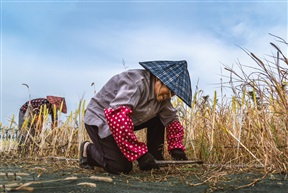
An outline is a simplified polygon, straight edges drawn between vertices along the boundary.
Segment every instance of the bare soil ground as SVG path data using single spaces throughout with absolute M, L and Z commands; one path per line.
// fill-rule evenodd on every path
M 141 193 L 145 192 L 150 193 L 185 193 L 198 192 L 196 193 L 213 192 L 217 192 L 226 193 L 231 192 L 236 193 L 251 192 L 288 193 L 288 183 L 287 174 L 280 174 L 264 173 L 256 169 L 252 171 L 241 169 L 228 169 L 217 167 L 208 167 L 204 165 L 186 165 L 178 166 L 172 165 L 165 167 L 161 167 L 161 169 L 149 172 L 140 171 L 136 165 L 133 171 L 128 175 L 111 175 L 99 168 L 92 170 L 85 170 L 78 167 L 78 163 L 74 161 L 58 161 L 47 159 L 20 159 L 13 157 L 2 156 L 0 159 L 0 192 L 32 192 L 41 193 L 45 192 L 49 193 L 64 192 L 74 193 L 78 192 L 117 193 Z

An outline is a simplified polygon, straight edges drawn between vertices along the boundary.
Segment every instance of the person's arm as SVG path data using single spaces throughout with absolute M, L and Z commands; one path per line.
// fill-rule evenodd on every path
M 183 144 L 184 134 L 184 129 L 180 122 L 177 120 L 175 120 L 167 126 L 166 138 L 167 140 L 168 146 L 168 150 L 171 155 L 173 159 L 178 160 L 187 160 L 187 157 L 184 151 L 185 151 L 185 149 Z
M 166 138 L 168 147 L 168 151 L 172 150 L 173 149 L 180 149 L 184 150 L 183 140 L 184 136 L 184 129 L 180 122 L 179 121 L 177 114 L 177 110 L 172 105 L 170 100 L 166 100 L 162 102 L 162 107 L 160 112 L 159 113 L 160 119 L 163 124 L 166 128 Z
M 104 112 L 107 122 L 111 130 L 113 136 L 117 144 L 121 151 L 130 162 L 137 160 L 140 157 L 148 152 L 148 149 L 145 143 L 141 142 L 138 141 L 133 131 L 134 131 L 134 127 L 133 123 L 131 119 L 132 110 L 130 108 L 123 106 L 121 106 L 115 109 L 109 108 L 110 109 L 105 109 Z
M 180 149 L 184 150 L 183 140 L 184 136 L 184 129 L 180 122 L 177 120 L 175 120 L 167 126 L 166 131 L 167 129 L 166 136 L 168 147 L 168 151 L 172 150 L 173 149 Z

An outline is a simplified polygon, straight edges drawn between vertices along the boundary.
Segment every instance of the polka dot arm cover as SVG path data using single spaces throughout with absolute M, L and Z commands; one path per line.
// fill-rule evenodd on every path
M 184 150 L 184 146 L 182 140 L 183 142 L 184 134 L 184 129 L 180 122 L 178 121 L 174 121 L 168 125 L 166 129 L 166 136 L 168 147 L 168 151 L 173 150 L 171 149 L 176 149 L 176 148 Z
M 132 110 L 126 107 L 122 106 L 116 109 L 109 108 L 104 110 L 104 113 L 109 126 L 112 132 L 112 134 L 117 144 L 121 151 L 125 156 L 131 162 L 136 160 L 143 155 L 148 151 L 146 144 L 138 141 L 133 131 L 134 127 L 133 123 L 131 119 Z

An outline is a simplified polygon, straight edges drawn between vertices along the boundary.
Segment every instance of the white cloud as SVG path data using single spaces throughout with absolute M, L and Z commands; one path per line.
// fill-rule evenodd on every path
M 44 97 L 48 94 L 60 95 L 65 96 L 68 106 L 68 111 L 76 108 L 81 97 L 85 93 L 85 99 L 89 100 L 93 93 L 92 81 L 97 92 L 111 76 L 124 70 L 122 58 L 129 69 L 142 67 L 137 62 L 148 60 L 187 60 L 192 82 L 193 90 L 200 78 L 199 88 L 210 94 L 218 87 L 212 84 L 220 83 L 221 67 L 223 71 L 223 64 L 232 66 L 239 59 L 242 64 L 255 64 L 237 45 L 252 52 L 261 57 L 271 53 L 272 47 L 268 44 L 275 39 L 267 33 L 275 34 L 287 40 L 287 22 L 272 23 L 258 22 L 254 21 L 249 12 L 235 13 L 235 15 L 225 15 L 226 8 L 222 10 L 222 20 L 215 24 L 218 18 L 208 18 L 209 13 L 202 9 L 203 15 L 198 15 L 199 19 L 195 18 L 195 12 L 190 22 L 188 15 L 183 15 L 184 24 L 178 14 L 179 23 L 171 25 L 169 21 L 165 21 L 165 17 L 162 18 L 163 23 L 158 23 L 152 20 L 146 21 L 144 17 L 138 20 L 118 20 L 117 15 L 111 16 L 109 25 L 100 22 L 100 18 L 96 17 L 89 20 L 87 15 L 82 18 L 77 14 L 77 22 L 83 20 L 84 26 L 73 22 L 75 18 L 69 18 L 70 11 L 77 13 L 77 6 L 72 6 L 65 11 L 66 15 L 59 8 L 53 21 L 43 12 L 42 17 L 29 22 L 26 31 L 29 35 L 29 28 L 39 30 L 36 24 L 44 17 L 45 29 L 50 29 L 44 34 L 38 33 L 36 38 L 27 37 L 25 33 L 11 33 L 3 28 L 2 61 L 3 89 L 1 96 L 3 104 L 1 118 L 4 122 L 12 113 L 17 116 L 19 107 L 28 99 L 27 90 L 21 83 L 29 84 L 32 97 Z M 27 13 L 22 12 L 24 20 L 30 17 Z M 280 20 L 281 16 L 275 16 L 274 22 Z M 201 24 L 203 17 L 206 23 Z M 233 13 L 233 5 L 229 13 Z M 264 14 L 259 11 L 259 15 Z M 209 23 L 210 19 L 214 22 Z

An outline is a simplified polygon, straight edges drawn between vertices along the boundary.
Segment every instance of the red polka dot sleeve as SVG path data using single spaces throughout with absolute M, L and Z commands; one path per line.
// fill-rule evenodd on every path
M 166 129 L 166 136 L 168 147 L 168 151 L 172 150 L 173 149 L 179 148 L 183 150 L 184 150 L 183 140 L 184 136 L 184 129 L 180 122 L 178 121 L 174 121 L 168 125 Z
M 137 140 L 136 136 L 133 131 L 134 130 L 134 126 L 132 121 L 130 117 L 131 117 L 132 111 L 131 109 L 124 106 L 122 106 L 116 109 L 108 108 L 110 109 L 105 109 L 104 112 L 107 122 L 111 130 L 113 136 L 117 144 L 121 151 L 126 157 L 131 162 L 136 160 L 143 155 L 148 151 L 146 144 Z

